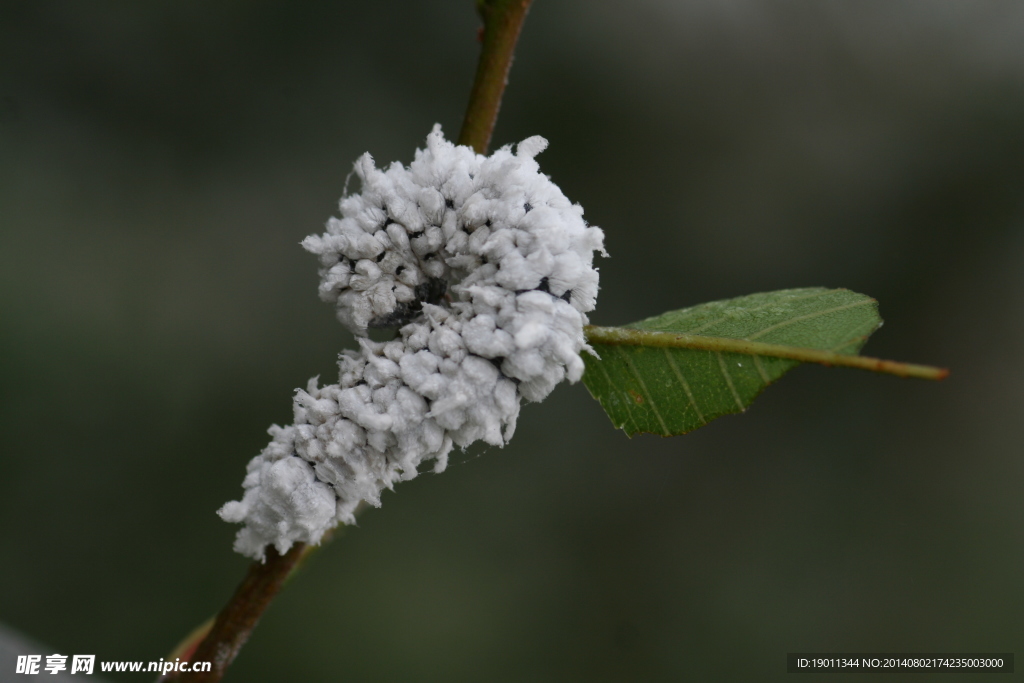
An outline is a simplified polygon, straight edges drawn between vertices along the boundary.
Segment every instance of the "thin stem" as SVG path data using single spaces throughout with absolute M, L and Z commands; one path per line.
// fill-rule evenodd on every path
M 458 144 L 472 147 L 479 154 L 486 154 L 500 107 L 515 49 L 524 19 L 532 0 L 478 0 L 478 9 L 484 21 L 481 53 Z
M 210 631 L 188 659 L 193 663 L 212 662 L 211 672 L 171 673 L 161 681 L 178 681 L 190 683 L 212 683 L 221 680 L 224 673 L 248 638 L 271 601 L 300 562 L 307 550 L 307 545 L 298 542 L 282 556 L 272 547 L 268 548 L 265 562 L 252 562 L 247 575 L 225 607 L 218 615 Z
M 268 548 L 265 563 L 254 562 L 233 596 L 220 613 L 191 656 L 182 658 L 192 662 L 212 662 L 212 670 L 208 672 L 172 672 L 159 680 L 163 682 L 215 683 L 221 679 L 274 597 L 299 565 L 316 548 L 299 543 L 282 556 L 272 548 Z M 477 5 L 484 22 L 481 55 L 458 144 L 471 146 L 479 153 L 486 152 L 500 107 L 516 43 L 531 0 L 478 0 Z M 186 642 L 179 649 L 187 653 L 194 643 Z M 194 639 L 198 640 L 205 631 L 201 627 L 195 631 Z
M 944 380 L 949 374 L 949 369 L 886 360 L 849 354 L 842 354 L 823 350 L 765 343 L 740 339 L 612 327 L 585 326 L 586 339 L 593 343 L 613 345 L 629 345 L 664 348 L 682 348 L 776 357 L 831 366 L 841 366 L 857 368 L 904 377 L 934 380 Z

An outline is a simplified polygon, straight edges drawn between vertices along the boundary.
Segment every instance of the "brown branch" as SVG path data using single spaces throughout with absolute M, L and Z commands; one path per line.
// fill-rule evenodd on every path
M 532 0 L 480 0 L 477 5 L 484 22 L 481 53 L 458 144 L 472 147 L 480 155 L 487 151 L 500 107 L 515 49 L 524 20 Z
M 224 673 L 248 638 L 265 610 L 303 557 L 308 546 L 298 542 L 282 556 L 272 547 L 268 548 L 265 562 L 252 562 L 247 575 L 225 607 L 218 615 L 210 631 L 188 659 L 191 663 L 212 662 L 210 672 L 172 672 L 160 681 L 179 681 L 183 683 L 213 683 L 221 680 Z
M 215 683 L 220 680 L 276 594 L 301 562 L 315 548 L 298 543 L 282 556 L 269 547 L 265 562 L 253 562 L 247 575 L 207 632 L 202 628 L 196 630 L 193 641 L 184 643 L 179 647 L 182 659 L 193 663 L 212 662 L 210 672 L 171 672 L 159 680 L 164 683 Z M 478 8 L 484 20 L 481 54 L 458 144 L 471 146 L 479 153 L 486 152 L 500 107 L 516 43 L 531 0 L 478 0 Z M 196 646 L 194 641 L 203 638 Z M 194 653 L 187 654 L 194 647 Z

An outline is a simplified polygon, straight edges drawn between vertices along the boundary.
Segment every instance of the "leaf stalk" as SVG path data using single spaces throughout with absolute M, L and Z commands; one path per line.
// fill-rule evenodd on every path
M 616 327 L 585 326 L 584 332 L 588 342 L 598 344 L 690 349 L 781 358 L 830 366 L 851 367 L 908 378 L 935 380 L 945 379 L 949 374 L 949 369 L 887 360 L 850 354 L 842 354 L 826 350 L 765 343 L 741 339 Z

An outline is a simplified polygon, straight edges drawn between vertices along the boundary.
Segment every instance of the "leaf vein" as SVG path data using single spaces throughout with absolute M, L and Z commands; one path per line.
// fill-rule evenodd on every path
M 717 319 L 689 330 L 685 330 L 686 333 L 693 334 L 697 334 L 702 331 L 715 326 L 731 318 L 727 315 L 723 315 Z M 828 290 L 824 291 L 818 291 L 814 293 L 788 299 L 787 302 L 799 301 L 822 296 L 832 292 Z M 747 309 L 743 309 L 747 312 L 754 312 L 766 309 L 779 304 L 779 302 L 774 300 L 759 306 Z
M 753 357 L 754 364 L 762 380 L 767 384 L 771 382 L 771 380 L 766 371 L 762 363 L 759 355 L 751 354 L 752 359 Z
M 741 412 L 745 411 L 745 406 L 735 387 L 727 368 L 723 356 L 721 352 L 716 352 L 717 357 L 721 371 L 738 407 Z
M 609 396 L 614 395 L 616 385 L 607 370 L 604 363 L 600 362 L 596 364 L 600 367 L 608 382 L 609 392 Z M 633 422 L 634 432 L 639 432 L 640 430 L 638 423 L 633 415 L 631 407 L 628 400 L 625 400 L 624 403 L 626 407 L 626 417 Z M 626 423 L 624 419 L 622 424 L 617 426 L 620 428 L 625 428 Z M 611 415 L 611 410 L 606 407 L 606 411 Z M 614 409 L 614 406 L 609 407 Z
M 691 405 L 702 424 L 707 424 L 707 420 L 704 417 L 697 404 L 688 382 L 685 378 L 672 357 L 672 355 L 667 348 L 663 350 L 671 368 L 678 378 Z
M 877 303 L 872 299 L 856 302 L 840 306 L 795 317 L 768 327 L 744 339 L 748 341 L 752 341 L 770 332 L 798 322 L 811 319 L 825 315 L 848 309 Z
M 846 340 L 830 348 L 829 351 L 834 352 L 838 352 L 839 349 L 846 347 L 859 341 L 865 338 L 860 335 Z
M 637 380 L 646 400 L 649 401 L 650 405 L 662 428 L 665 434 L 669 434 L 670 431 L 665 421 L 657 408 L 652 395 L 646 386 L 641 375 L 635 366 L 628 354 L 619 349 L 619 352 L 628 368 L 632 371 Z

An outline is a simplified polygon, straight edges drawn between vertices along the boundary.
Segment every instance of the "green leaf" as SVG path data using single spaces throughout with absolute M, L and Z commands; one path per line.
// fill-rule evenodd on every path
M 743 411 L 765 388 L 803 360 L 833 364 L 850 364 L 910 376 L 914 373 L 882 368 L 884 364 L 909 368 L 920 367 L 856 357 L 857 363 L 842 362 L 849 357 L 835 354 L 856 354 L 881 323 L 875 299 L 844 289 L 803 288 L 756 294 L 673 311 L 619 328 L 588 328 L 588 340 L 600 358 L 584 353 L 586 368 L 583 380 L 592 395 L 600 402 L 615 426 L 631 435 L 646 432 L 667 436 L 687 433 L 720 416 Z

